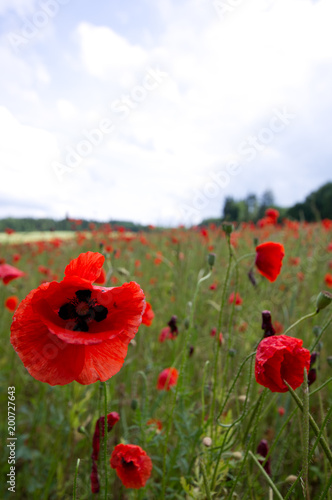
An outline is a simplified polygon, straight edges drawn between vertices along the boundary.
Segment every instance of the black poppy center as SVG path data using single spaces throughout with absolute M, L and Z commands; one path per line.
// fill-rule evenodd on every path
M 128 461 L 126 461 L 123 457 L 121 458 L 122 466 L 124 466 L 126 468 L 133 468 L 131 469 L 135 468 L 135 465 L 133 461 L 132 460 Z
M 75 331 L 89 332 L 89 325 L 93 320 L 98 322 L 102 321 L 107 317 L 108 309 L 98 303 L 96 299 L 91 299 L 91 290 L 79 290 L 75 292 L 75 297 L 71 299 L 66 303 L 61 306 L 58 312 L 59 317 L 64 320 L 69 320 L 72 322 L 71 329 Z

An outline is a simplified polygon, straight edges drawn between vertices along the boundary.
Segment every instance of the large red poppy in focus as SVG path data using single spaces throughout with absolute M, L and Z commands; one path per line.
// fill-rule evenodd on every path
M 284 380 L 294 389 L 298 388 L 303 382 L 305 368 L 309 372 L 310 362 L 310 351 L 302 347 L 303 340 L 283 335 L 273 335 L 262 340 L 258 346 L 256 354 L 255 369 L 255 373 L 256 381 L 261 385 L 268 388 L 273 392 L 287 392 L 288 388 Z
M 110 463 L 111 467 L 116 470 L 118 476 L 126 488 L 133 488 L 137 489 L 144 487 L 151 474 L 152 468 L 152 462 L 150 458 L 142 448 L 136 445 L 132 445 L 118 444 L 114 449 L 111 456 Z
M 285 254 L 284 248 L 282 244 L 273 242 L 267 242 L 261 244 L 256 247 L 256 255 L 255 264 L 259 272 L 270 281 L 273 282 L 275 281 L 280 273 L 282 265 L 282 260 Z
M 29 372 L 36 379 L 51 385 L 65 385 L 75 380 L 83 385 L 107 380 L 119 371 L 125 359 L 129 342 L 136 334 L 140 324 L 145 305 L 144 293 L 136 282 L 126 283 L 120 287 L 107 288 L 91 284 L 99 277 L 105 257 L 99 253 L 87 252 L 72 260 L 65 270 L 65 277 L 60 283 L 56 282 L 45 283 L 29 293 L 19 306 L 13 318 L 11 329 L 11 343 Z

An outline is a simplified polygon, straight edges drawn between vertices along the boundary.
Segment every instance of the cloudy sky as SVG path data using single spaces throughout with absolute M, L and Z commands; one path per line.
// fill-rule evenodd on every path
M 0 60 L 2 77 L 0 83 L 0 216 L 71 217 L 105 220 L 116 219 L 164 225 L 197 222 L 207 217 L 220 215 L 225 195 L 238 198 L 272 189 L 277 203 L 285 207 L 302 200 L 310 192 L 331 180 L 332 150 L 330 137 L 332 126 L 332 0 L 125 0 L 121 2 L 100 0 L 0 0 Z

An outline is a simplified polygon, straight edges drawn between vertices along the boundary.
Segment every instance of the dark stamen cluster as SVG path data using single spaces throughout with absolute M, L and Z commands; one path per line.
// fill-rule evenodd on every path
M 58 312 L 59 317 L 64 320 L 70 320 L 73 322 L 73 326 L 72 330 L 74 331 L 89 332 L 89 323 L 94 320 L 99 322 L 105 319 L 108 313 L 108 309 L 97 302 L 96 299 L 91 299 L 91 290 L 79 290 L 75 292 L 76 297 L 61 306 Z

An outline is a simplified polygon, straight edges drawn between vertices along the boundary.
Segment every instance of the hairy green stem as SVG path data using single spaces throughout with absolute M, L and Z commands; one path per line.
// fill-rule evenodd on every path
M 108 477 L 107 450 L 107 434 L 108 428 L 107 417 L 108 413 L 107 404 L 107 383 L 103 381 L 104 391 L 104 443 L 104 460 L 105 482 L 105 500 L 107 500 L 108 496 L 107 497 L 108 483 Z
M 73 493 L 73 500 L 76 500 L 76 496 L 77 482 L 78 471 L 80 462 L 80 458 L 78 458 L 75 470 L 74 480 Z
M 310 496 L 308 478 L 309 465 L 308 461 L 309 447 L 309 392 L 307 372 L 305 368 L 304 369 L 303 394 L 303 414 L 302 419 L 303 439 L 302 462 L 302 467 L 303 475 L 302 473 L 303 483 L 303 490 L 304 496 L 306 500 L 310 500 Z
M 312 312 L 304 316 L 299 319 L 294 323 L 287 328 L 283 333 L 283 335 L 287 335 L 290 330 L 291 330 L 303 321 L 310 318 L 315 316 L 317 313 L 317 311 Z

